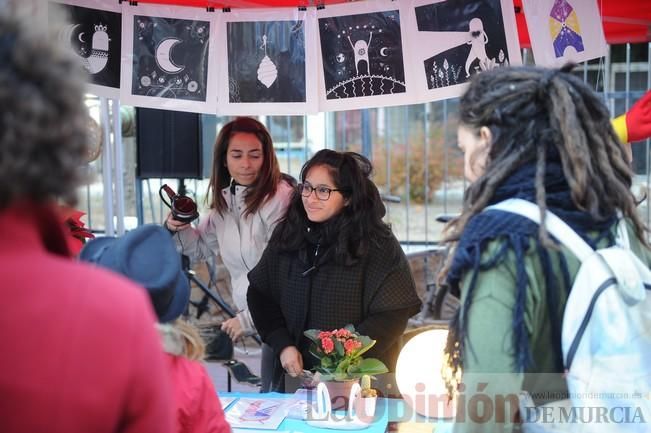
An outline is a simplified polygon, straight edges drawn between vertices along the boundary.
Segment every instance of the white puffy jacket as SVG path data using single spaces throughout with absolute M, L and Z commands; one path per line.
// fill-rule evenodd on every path
M 252 335 L 255 331 L 248 309 L 246 296 L 249 284 L 247 274 L 258 262 L 278 221 L 284 216 L 294 188 L 284 179 L 278 186 L 276 194 L 264 203 L 258 211 L 245 217 L 243 216 L 246 206 L 244 200 L 246 186 L 234 185 L 234 193 L 231 193 L 231 186 L 221 190 L 229 209 L 222 215 L 212 209 L 207 218 L 201 220 L 197 227 L 179 231 L 174 237 L 178 250 L 189 257 L 193 263 L 211 258 L 220 254 L 224 263 L 230 274 L 234 300 L 238 312 L 237 316 L 246 335 Z

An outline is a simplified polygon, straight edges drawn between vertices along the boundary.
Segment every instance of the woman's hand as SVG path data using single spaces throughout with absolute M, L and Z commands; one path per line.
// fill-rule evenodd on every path
M 303 369 L 303 362 L 301 354 L 295 346 L 289 346 L 282 350 L 280 357 L 280 361 L 283 368 L 291 377 L 296 377 L 302 373 Z
M 225 321 L 221 323 L 221 330 L 228 334 L 230 338 L 234 341 L 242 337 L 244 333 L 240 322 L 238 318 L 234 317 Z
M 189 223 L 180 222 L 180 221 L 174 219 L 172 213 L 170 212 L 167 217 L 164 223 L 164 226 L 168 231 L 173 232 L 177 232 L 183 230 L 184 230 L 190 227 Z

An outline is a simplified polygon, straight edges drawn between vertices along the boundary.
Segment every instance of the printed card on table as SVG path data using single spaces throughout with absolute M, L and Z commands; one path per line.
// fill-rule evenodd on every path
M 286 416 L 289 406 L 295 402 L 291 399 L 261 399 L 241 398 L 231 405 L 226 412 L 226 419 L 232 428 L 244 428 L 268 430 L 274 430 L 278 428 Z
M 226 410 L 236 399 L 237 401 L 237 397 L 221 396 L 222 395 L 218 396 L 218 397 L 223 410 Z

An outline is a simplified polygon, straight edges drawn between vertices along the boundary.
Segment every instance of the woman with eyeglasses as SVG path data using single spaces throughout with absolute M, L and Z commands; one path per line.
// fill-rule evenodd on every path
M 255 330 L 247 308 L 246 293 L 249 285 L 247 274 L 257 263 L 277 223 L 284 215 L 293 190 L 292 179 L 282 174 L 273 148 L 272 138 L 263 124 L 253 118 L 239 117 L 225 125 L 220 131 L 214 145 L 212 171 L 208 191 L 210 214 L 195 228 L 189 224 L 177 221 L 170 212 L 165 222 L 165 227 L 172 232 L 182 254 L 189 256 L 193 262 L 211 259 L 219 254 L 230 274 L 233 298 L 238 310 L 237 316 L 222 323 L 222 329 L 234 340 L 243 336 L 255 334 Z
M 286 217 L 279 223 L 259 263 L 249 274 L 250 285 L 247 296 L 251 316 L 263 341 L 272 348 L 276 356 L 272 378 L 263 377 L 263 382 L 271 382 L 271 390 L 284 391 L 283 373 L 296 376 L 313 367 L 315 361 L 308 352 L 309 342 L 302 332 L 308 329 L 332 330 L 352 323 L 360 333 L 378 341 L 367 355 L 379 358 L 392 370 L 397 356 L 397 342 L 411 316 L 419 311 L 420 303 L 407 260 L 389 226 L 381 220 L 386 212 L 377 188 L 370 179 L 372 165 L 367 159 L 357 153 L 320 150 L 302 167 L 301 182 L 289 206 Z

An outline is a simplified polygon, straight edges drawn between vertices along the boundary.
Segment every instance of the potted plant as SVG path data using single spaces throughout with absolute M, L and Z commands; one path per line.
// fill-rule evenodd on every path
M 327 331 L 311 329 L 304 332 L 305 336 L 313 342 L 309 352 L 320 361 L 314 370 L 319 373 L 321 381 L 325 383 L 330 394 L 333 409 L 338 409 L 347 406 L 350 389 L 364 375 L 374 375 L 388 372 L 386 365 L 381 361 L 375 358 L 364 358 L 362 355 L 372 348 L 376 341 L 367 336 L 358 334 L 353 325 L 347 325 L 343 328 Z

